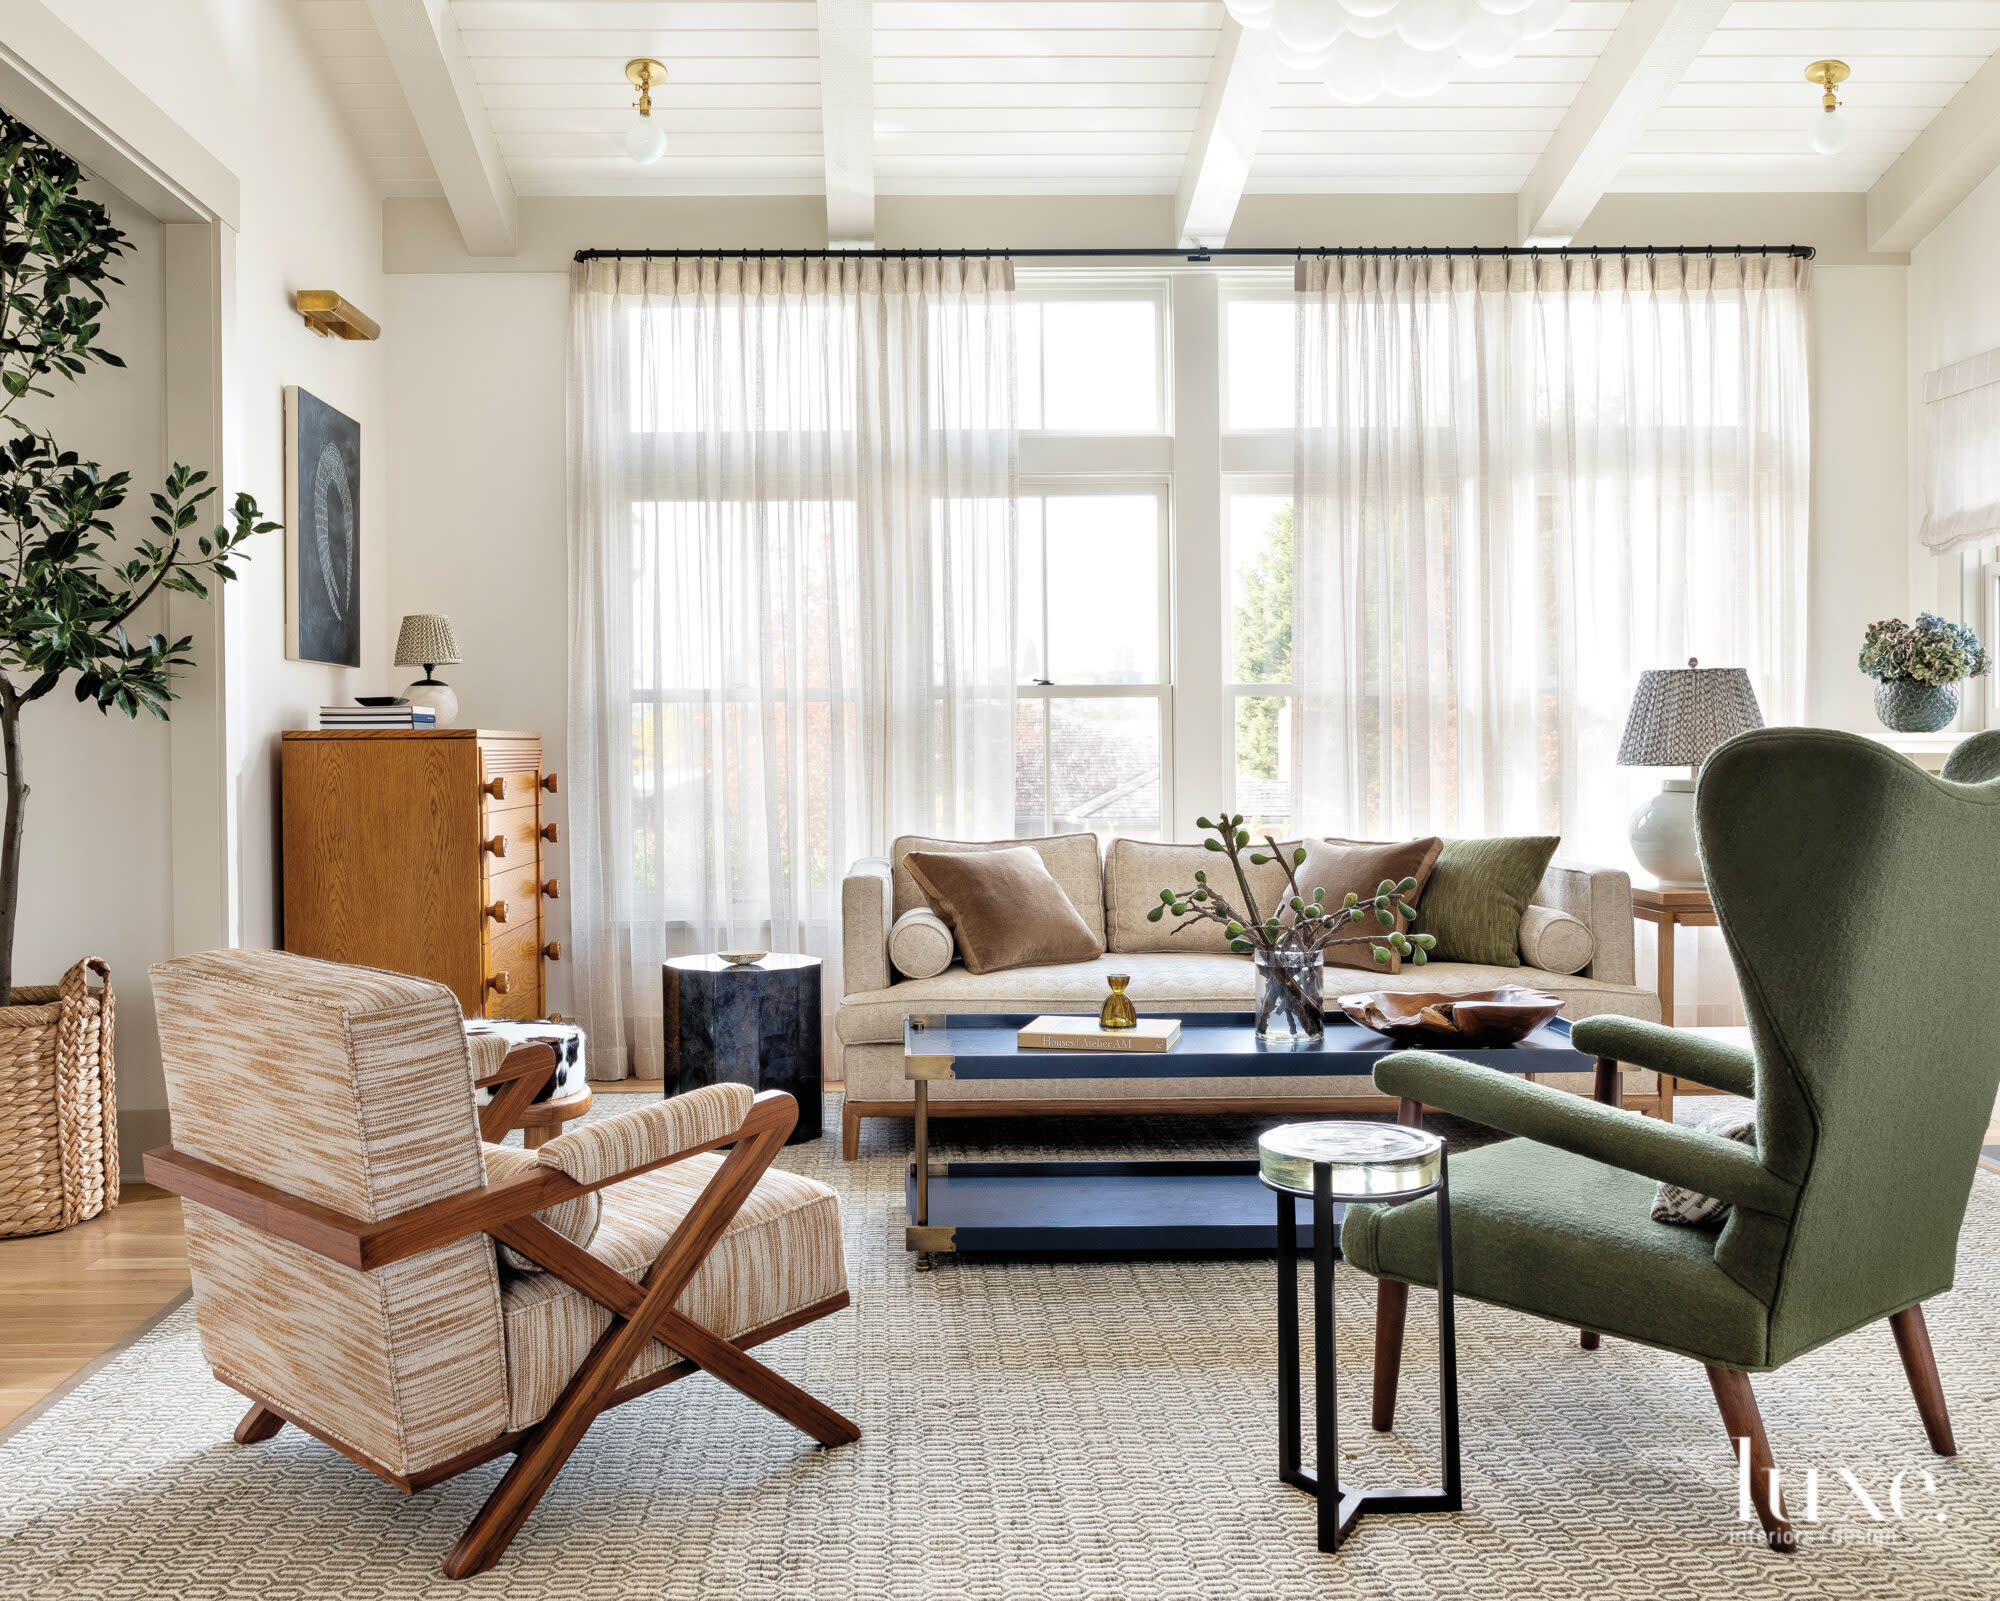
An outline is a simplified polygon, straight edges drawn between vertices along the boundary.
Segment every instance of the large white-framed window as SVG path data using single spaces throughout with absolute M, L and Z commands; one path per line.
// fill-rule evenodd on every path
M 1153 839 L 1172 837 L 1174 717 L 1172 325 L 1169 281 L 1161 274 L 1023 272 L 1017 276 L 1016 317 L 1021 426 L 1017 646 L 1016 827 L 1022 835 L 1084 831 Z

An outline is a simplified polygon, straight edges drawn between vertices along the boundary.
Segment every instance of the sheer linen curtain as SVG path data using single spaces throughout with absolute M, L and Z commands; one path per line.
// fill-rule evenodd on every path
M 632 259 L 581 262 L 573 272 L 570 372 L 570 747 L 575 1006 L 592 1039 L 593 1077 L 663 1072 L 661 962 L 667 955 L 747 946 L 820 956 L 826 1006 L 840 995 L 839 887 L 848 866 L 904 829 L 982 820 L 964 798 L 1004 765 L 1000 810 L 1011 794 L 1014 419 L 1010 274 L 979 263 Z
M 1314 829 L 1371 837 L 1560 832 L 1563 858 L 1629 865 L 1628 814 L 1668 773 L 1616 767 L 1614 757 L 1638 672 L 1687 660 L 1747 668 L 1768 724 L 1803 716 L 1810 441 L 1808 264 L 1786 256 L 1578 256 L 1531 258 L 1398 256 L 1300 262 L 1296 481 L 1296 813 Z

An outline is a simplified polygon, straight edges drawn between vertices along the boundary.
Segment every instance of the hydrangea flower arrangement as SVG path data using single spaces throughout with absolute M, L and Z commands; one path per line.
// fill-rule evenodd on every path
M 1909 681 L 1936 686 L 1951 686 L 1966 678 L 1985 674 L 1991 665 L 1987 651 L 1972 628 L 1949 621 L 1933 613 L 1921 612 L 1914 626 L 1899 619 L 1878 620 L 1867 628 L 1858 664 L 1865 675 L 1883 682 Z

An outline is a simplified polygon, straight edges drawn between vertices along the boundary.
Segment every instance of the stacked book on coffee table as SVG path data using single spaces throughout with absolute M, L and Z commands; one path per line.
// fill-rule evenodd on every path
M 385 729 L 423 729 L 436 727 L 436 713 L 432 707 L 406 703 L 399 705 L 367 706 L 322 706 L 319 711 L 319 729 L 324 730 Z

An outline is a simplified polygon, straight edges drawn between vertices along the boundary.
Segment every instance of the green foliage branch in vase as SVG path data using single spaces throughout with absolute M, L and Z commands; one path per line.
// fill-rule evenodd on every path
M 136 719 L 142 711 L 166 721 L 175 673 L 192 665 L 192 637 L 130 636 L 126 624 L 161 588 L 206 599 L 209 585 L 236 577 L 232 561 L 251 536 L 275 530 L 248 493 L 236 494 L 227 525 L 197 531 L 202 504 L 216 493 L 206 473 L 177 463 L 151 498 L 156 535 L 119 552 L 110 516 L 127 498 L 132 475 L 102 470 L 15 412 L 29 396 L 50 396 L 49 381 L 76 382 L 94 363 L 118 369 L 124 361 L 96 343 L 113 264 L 130 243 L 100 203 L 82 196 L 83 173 L 74 161 L 22 123 L 0 112 L 0 421 L 0 644 L 0 757 L 5 767 L 5 817 L 0 829 L 0 1006 L 10 1003 L 27 794 L 20 725 L 23 710 L 73 675 L 75 699 Z
M 1205 870 L 1196 870 L 1192 887 L 1159 891 L 1160 904 L 1147 911 L 1148 921 L 1158 923 L 1168 914 L 1188 921 L 1178 933 L 1202 920 L 1221 924 L 1234 952 L 1264 957 L 1259 969 L 1275 987 L 1275 999 L 1296 1032 L 1315 1039 L 1323 1035 L 1323 1007 L 1317 984 L 1302 978 L 1301 967 L 1315 966 L 1331 946 L 1368 944 L 1379 966 L 1400 954 L 1418 966 L 1425 965 L 1436 942 L 1430 934 L 1408 935 L 1395 928 L 1398 916 L 1414 920 L 1416 879 L 1382 880 L 1371 897 L 1348 890 L 1338 904 L 1328 905 L 1324 886 L 1304 889 L 1296 876 L 1308 857 L 1302 846 L 1286 851 L 1267 830 L 1262 836 L 1263 849 L 1255 851 L 1242 814 L 1225 814 L 1217 821 L 1198 816 L 1196 826 L 1216 837 L 1203 840 L 1205 849 L 1224 855 L 1234 878 L 1241 909 L 1211 883 Z M 1244 866 L 1278 862 L 1288 881 L 1278 905 L 1267 912 L 1259 906 Z M 1341 931 L 1371 919 L 1388 933 L 1349 934 Z

